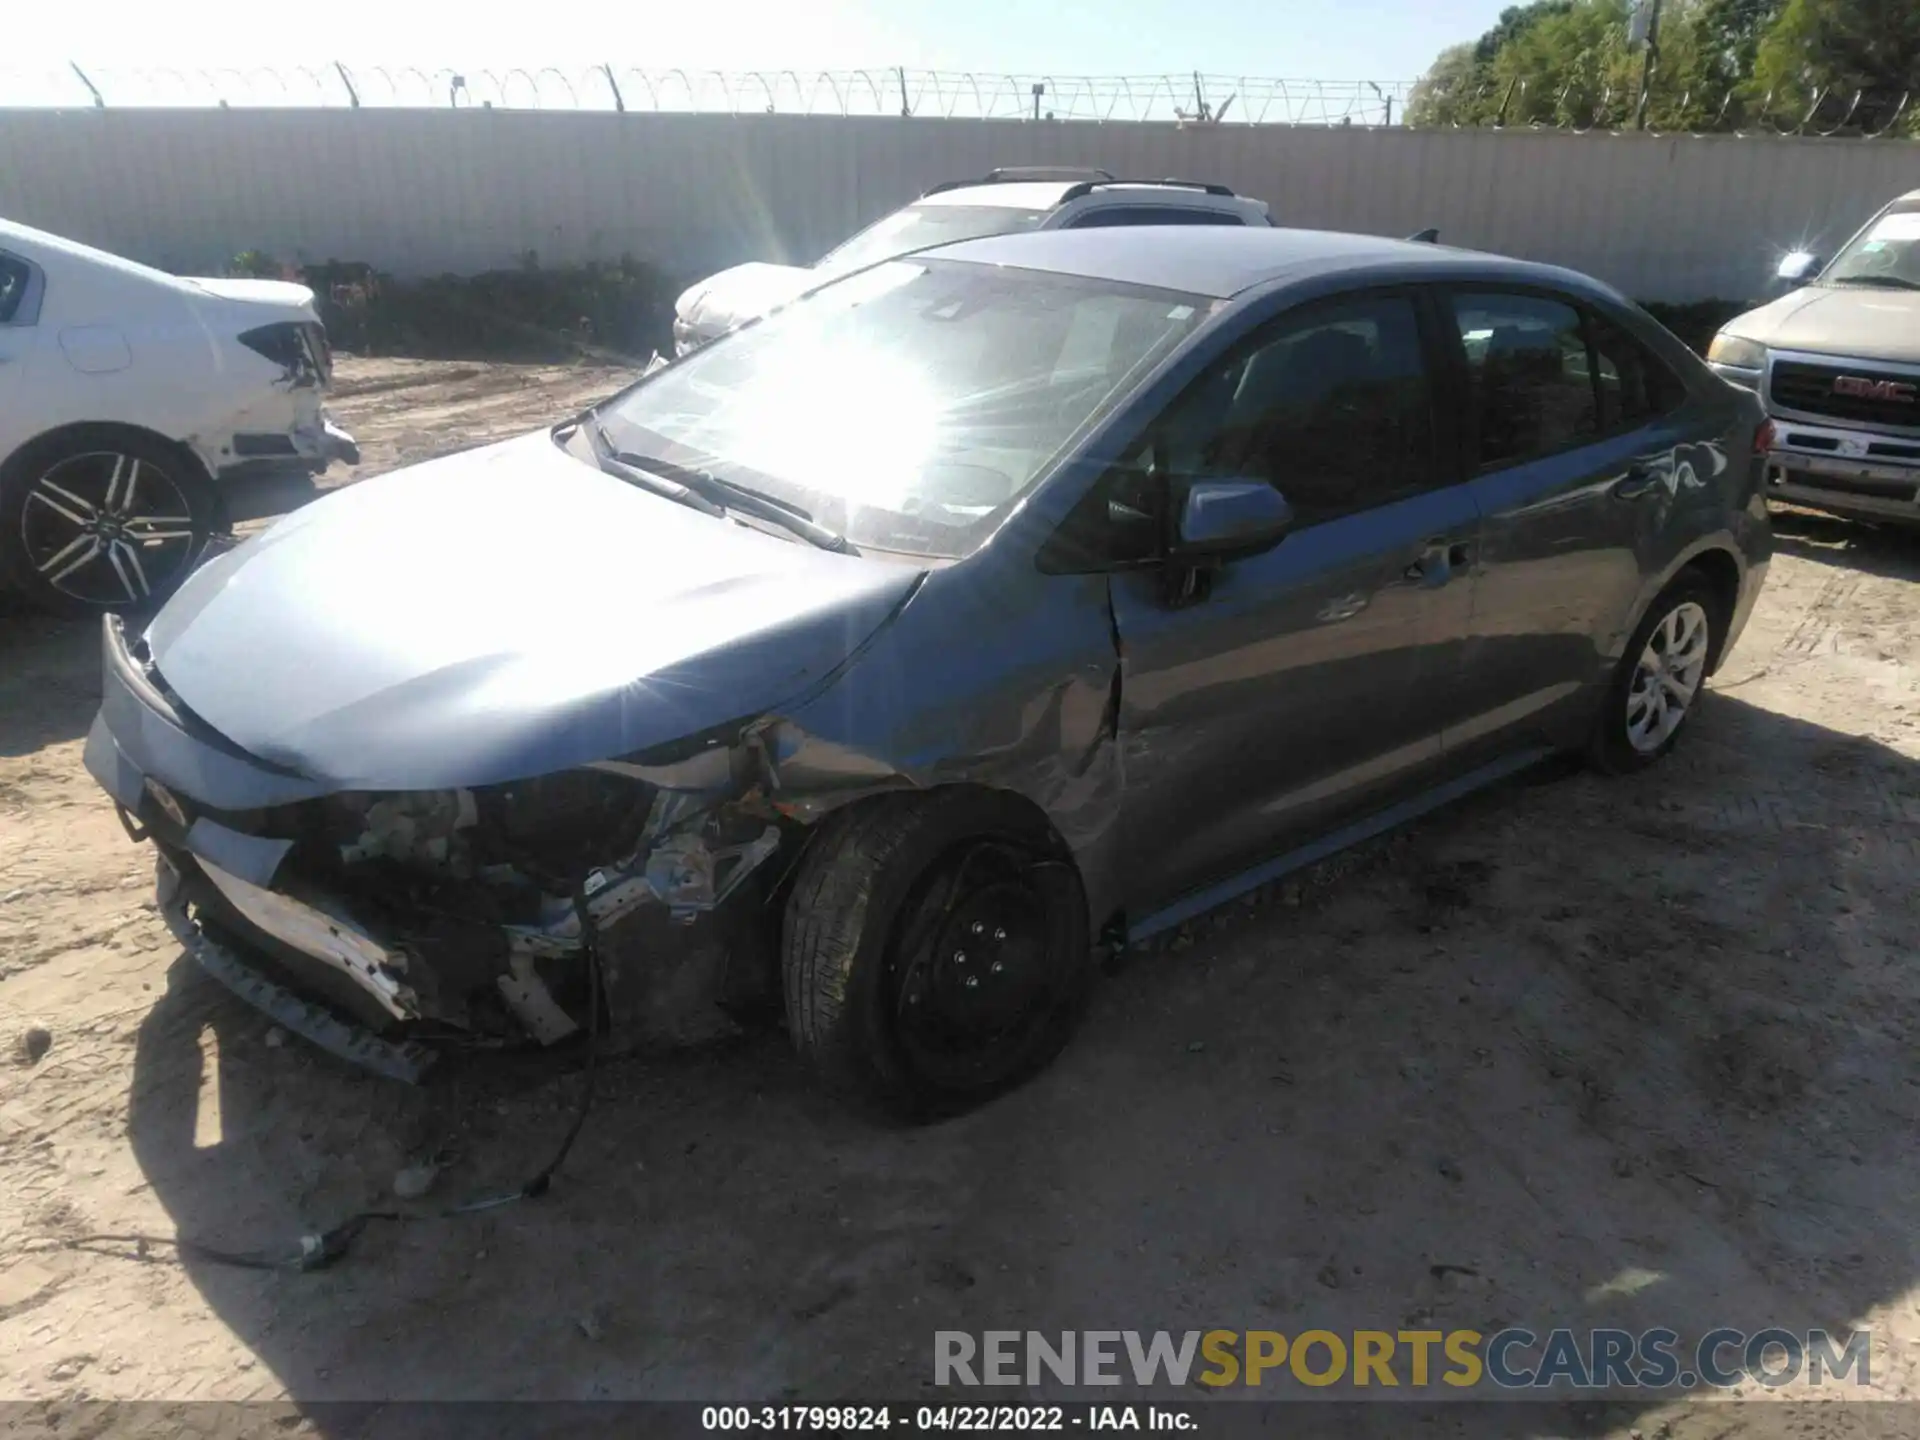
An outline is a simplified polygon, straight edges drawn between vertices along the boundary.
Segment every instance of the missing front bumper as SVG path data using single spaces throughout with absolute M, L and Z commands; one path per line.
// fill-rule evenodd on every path
M 176 937 L 206 971 L 273 1020 L 339 1058 L 390 1078 L 417 1082 L 439 1048 L 558 1043 L 579 1033 L 591 1008 L 578 910 L 570 904 L 537 925 L 495 926 L 463 920 L 437 938 L 411 919 L 318 886 L 268 851 L 275 843 L 238 835 L 203 818 L 184 828 L 163 825 L 158 903 Z M 648 853 L 646 865 L 593 871 L 581 901 L 592 918 L 606 1028 L 617 1043 L 679 1045 L 731 1033 L 733 1009 L 757 1004 L 769 970 L 761 889 L 740 893 L 780 841 L 772 828 L 739 846 L 705 848 L 667 839 Z M 700 892 L 702 903 L 688 907 L 689 890 Z
M 116 620 L 106 624 L 102 712 L 89 735 L 84 762 L 117 806 L 133 840 L 153 840 L 163 857 L 159 900 L 171 929 L 204 968 L 279 1023 L 342 1058 L 393 1078 L 414 1079 L 435 1050 L 557 1043 L 578 1032 L 592 1008 L 591 971 L 600 973 L 599 1010 L 615 1043 L 679 1045 L 731 1032 L 740 1010 L 759 1010 L 778 989 L 769 935 L 778 936 L 767 861 L 783 843 L 773 810 L 730 784 L 730 757 L 640 777 L 613 763 L 477 792 L 343 793 L 248 757 L 175 708 Z M 589 914 L 598 967 L 587 964 L 579 907 Z

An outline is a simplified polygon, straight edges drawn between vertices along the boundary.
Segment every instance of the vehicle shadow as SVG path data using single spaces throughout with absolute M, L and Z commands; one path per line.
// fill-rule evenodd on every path
M 1846 567 L 1879 576 L 1920 582 L 1920 531 L 1846 520 L 1816 512 L 1795 509 L 1774 511 L 1772 522 L 1776 552 L 1823 564 Z
M 755 1034 L 720 1050 L 609 1063 L 580 1142 L 546 1197 L 451 1220 L 371 1227 L 333 1268 L 266 1276 L 185 1255 L 191 1282 L 322 1433 L 361 1435 L 328 1402 L 476 1399 L 1020 1399 L 1023 1391 L 933 1391 L 935 1330 L 1439 1330 L 1671 1327 L 1690 1345 L 1714 1327 L 1847 1330 L 1920 1284 L 1908 1197 L 1920 1190 L 1920 1046 L 1911 882 L 1920 865 L 1920 763 L 1885 746 L 1715 695 L 1680 751 L 1652 772 L 1618 782 L 1558 773 L 1493 792 L 1173 937 L 1105 981 L 1081 1035 L 1052 1071 L 984 1110 L 928 1129 L 887 1128 L 842 1111 L 807 1085 L 779 1034 Z M 137 1038 L 128 1132 L 140 1167 L 182 1235 L 237 1250 L 292 1251 L 300 1236 L 375 1204 L 409 1156 L 457 1151 L 427 1205 L 515 1186 L 544 1163 L 573 1114 L 578 1082 L 562 1063 L 467 1061 L 419 1091 L 360 1076 L 289 1042 L 180 959 Z M 1435 1388 L 1316 1417 L 1343 1434 L 1541 1434 L 1548 1424 L 1522 1406 L 1458 1407 Z M 1559 1412 L 1550 1433 L 1597 1435 L 1642 1422 L 1649 1405 L 1606 1404 Z M 1309 1398 L 1286 1376 L 1220 1397 L 1193 1383 L 1167 1399 Z M 1796 1406 L 1741 1410 L 1741 1435 L 1784 1434 Z M 1673 1440 L 1728 1432 L 1692 1411 L 1662 1420 Z M 1131 1386 L 1031 1394 L 1110 1401 L 1146 1397 Z
M 47 746 L 82 737 L 90 726 L 100 701 L 100 632 L 97 620 L 57 618 L 32 611 L 0 588 L 0 759 L 28 756 Z

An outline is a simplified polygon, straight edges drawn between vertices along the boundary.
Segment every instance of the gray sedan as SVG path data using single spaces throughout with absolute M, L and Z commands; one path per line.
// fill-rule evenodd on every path
M 1760 408 L 1614 292 L 1575 273 L 1427 245 L 1298 230 L 1188 228 L 1068 231 L 982 239 L 874 266 L 690 356 L 551 430 L 359 483 L 204 567 L 142 631 L 106 622 L 106 692 L 85 756 L 134 835 L 158 847 L 162 908 L 186 948 L 231 987 L 313 1042 L 390 1075 L 413 1078 L 446 1046 L 688 1038 L 755 1006 L 781 1011 L 798 1051 L 833 1088 L 910 1116 L 951 1112 L 1029 1076 L 1065 1042 L 1102 946 L 1129 944 L 1556 752 L 1581 751 L 1611 773 L 1651 765 L 1674 745 L 1753 607 L 1771 545 L 1754 447 Z

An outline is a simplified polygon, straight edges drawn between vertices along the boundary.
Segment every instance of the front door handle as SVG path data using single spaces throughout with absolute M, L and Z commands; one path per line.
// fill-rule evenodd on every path
M 1654 496 L 1663 488 L 1661 477 L 1644 467 L 1635 466 L 1621 479 L 1613 484 L 1610 491 L 1615 498 L 1625 501 L 1633 501 Z

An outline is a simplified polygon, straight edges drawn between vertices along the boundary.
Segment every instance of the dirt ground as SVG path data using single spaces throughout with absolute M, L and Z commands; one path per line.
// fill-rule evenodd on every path
M 965 1119 L 903 1133 L 846 1115 L 807 1086 L 777 1031 L 707 1051 L 609 1065 L 579 1145 L 546 1198 L 462 1219 L 369 1230 L 346 1262 L 318 1274 L 255 1273 L 83 1236 L 139 1232 L 270 1249 L 382 1197 L 400 1166 L 442 1152 L 438 1202 L 518 1183 L 543 1161 L 576 1102 L 577 1076 L 552 1060 L 462 1067 L 421 1091 L 363 1077 L 282 1036 L 186 961 L 150 909 L 151 856 L 130 843 L 80 763 L 98 692 L 93 627 L 0 616 L 0 1198 L 0 1397 L 187 1399 L 926 1397 L 936 1329 L 1578 1327 L 1873 1327 L 1876 1390 L 1912 1396 L 1920 1344 L 1920 1051 L 1920 540 L 1791 515 L 1759 610 L 1680 750 L 1654 772 L 1621 782 L 1556 771 L 1481 797 L 1137 957 L 1105 981 L 1079 1039 L 1038 1082 Z M 363 474 L 518 431 L 614 388 L 616 371 L 343 361 L 338 412 L 367 448 Z M 1585 1434 L 1772 1435 L 1774 1407 L 1590 1415 Z M 1446 1407 L 1408 1407 L 1376 1433 L 1413 1433 Z M 32 1021 L 53 1035 L 37 1064 L 11 1050 Z M 1798 1434 L 1840 1433 L 1802 1412 Z

